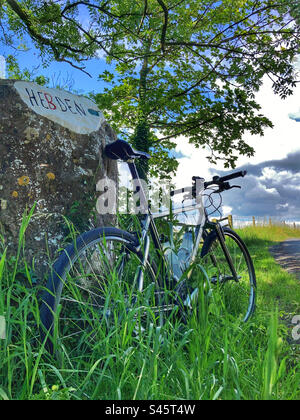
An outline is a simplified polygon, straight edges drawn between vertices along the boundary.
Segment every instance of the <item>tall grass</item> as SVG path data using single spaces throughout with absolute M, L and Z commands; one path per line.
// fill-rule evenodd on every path
M 293 314 L 295 315 L 300 313 L 300 281 L 293 276 L 284 271 L 274 260 L 269 251 L 270 247 L 275 246 L 278 242 L 293 238 L 300 237 L 300 232 L 287 226 L 273 226 L 269 227 L 249 227 L 239 230 L 238 232 L 246 242 L 254 262 L 258 276 L 259 296 L 258 304 L 262 311 L 264 306 L 268 312 L 272 306 L 276 303 L 281 313 L 285 311 L 291 316 Z
M 256 231 L 245 230 L 240 232 L 248 244 L 255 258 L 259 289 L 259 295 L 257 312 L 250 322 L 243 324 L 227 316 L 220 317 L 214 307 L 215 301 L 200 287 L 198 306 L 190 315 L 185 325 L 174 316 L 161 325 L 153 314 L 149 313 L 148 329 L 139 334 L 135 334 L 133 326 L 136 319 L 130 311 L 107 331 L 99 326 L 97 333 L 97 342 L 90 353 L 81 357 L 59 347 L 60 358 L 48 354 L 40 341 L 38 331 L 40 324 L 39 314 L 40 294 L 43 285 L 29 288 L 25 287 L 24 278 L 30 281 L 30 272 L 21 252 L 25 246 L 24 233 L 29 220 L 25 218 L 21 228 L 18 254 L 14 260 L 8 259 L 4 250 L 0 262 L 0 314 L 5 316 L 7 323 L 7 335 L 5 340 L 0 340 L 0 399 L 30 400 L 73 399 L 144 399 L 148 400 L 165 399 L 235 400 L 286 399 L 300 399 L 300 390 L 299 348 L 291 345 L 289 331 L 281 321 L 282 313 L 295 312 L 299 303 L 300 286 L 297 280 L 282 271 L 274 262 L 267 251 L 271 242 L 286 237 L 282 232 L 270 233 L 267 229 Z

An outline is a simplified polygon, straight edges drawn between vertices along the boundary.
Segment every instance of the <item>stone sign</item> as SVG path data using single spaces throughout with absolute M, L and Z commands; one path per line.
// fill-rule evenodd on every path
M 24 211 L 36 204 L 36 210 L 27 230 L 25 252 L 28 261 L 34 261 L 35 272 L 41 277 L 46 271 L 50 259 L 54 258 L 57 250 L 63 244 L 63 240 L 67 233 L 65 229 L 66 225 L 62 216 L 67 216 L 77 223 L 80 229 L 89 222 L 97 223 L 97 226 L 110 223 L 112 216 L 99 216 L 97 221 L 90 217 L 100 193 L 95 190 L 99 180 L 106 177 L 117 181 L 117 163 L 103 158 L 103 149 L 106 144 L 116 139 L 116 135 L 104 119 L 102 114 L 94 103 L 89 99 L 54 89 L 46 89 L 34 83 L 5 80 L 0 80 L 0 255 L 5 247 L 8 247 L 8 258 L 16 253 L 20 225 Z
M 79 134 L 89 134 L 98 130 L 104 121 L 103 115 L 92 101 L 85 97 L 73 95 L 67 92 L 56 89 L 48 89 L 28 82 L 18 81 L 13 85 L 20 97 L 30 109 L 38 114 L 51 120 Z

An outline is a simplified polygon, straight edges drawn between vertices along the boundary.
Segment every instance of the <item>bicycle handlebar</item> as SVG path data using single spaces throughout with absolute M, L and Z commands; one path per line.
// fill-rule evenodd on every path
M 219 192 L 222 192 L 229 189 L 237 187 L 238 186 L 235 186 L 231 187 L 228 181 L 238 178 L 247 176 L 247 171 L 239 171 L 223 177 L 215 176 L 212 181 L 206 182 L 204 182 L 204 189 L 206 189 L 210 186 L 214 185 L 218 185 L 220 188 Z M 193 182 L 193 186 L 191 187 L 186 187 L 171 191 L 171 197 L 176 196 L 174 195 L 185 193 L 190 191 L 195 199 L 196 195 L 196 181 L 198 180 L 202 180 L 203 182 L 203 178 L 195 176 L 192 178 Z
M 221 185 L 229 181 L 237 178 L 244 177 L 247 175 L 247 171 L 240 171 L 223 177 L 215 176 L 212 181 L 204 183 L 205 188 L 206 188 L 212 185 L 216 185 L 223 186 Z
M 237 172 L 227 176 L 225 176 L 219 179 L 219 182 L 227 182 L 227 181 L 241 177 L 245 177 L 247 175 L 247 171 L 239 171 L 241 172 Z

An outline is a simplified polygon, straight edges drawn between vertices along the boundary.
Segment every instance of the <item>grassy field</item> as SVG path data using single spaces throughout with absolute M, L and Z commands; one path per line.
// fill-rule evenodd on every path
M 152 327 L 140 335 L 133 334 L 130 324 L 130 313 L 123 323 L 117 323 L 108 334 L 99 332 L 99 341 L 89 357 L 75 357 L 62 350 L 60 360 L 46 353 L 38 339 L 39 313 L 39 294 L 41 287 L 27 287 L 19 271 L 29 277 L 28 269 L 18 254 L 17 261 L 7 260 L 3 254 L 0 264 L 0 315 L 5 315 L 7 322 L 6 340 L 0 340 L 0 399 L 31 400 L 72 399 L 144 399 L 148 400 L 163 399 L 244 400 L 281 399 L 300 400 L 300 348 L 293 342 L 289 326 L 294 315 L 300 315 L 300 281 L 284 272 L 274 261 L 267 249 L 276 242 L 295 236 L 300 236 L 300 232 L 281 227 L 263 228 L 244 228 L 238 232 L 247 243 L 254 260 L 258 283 L 258 301 L 255 316 L 246 325 L 226 317 L 219 317 L 211 312 L 211 301 L 205 295 L 201 295 L 199 312 L 191 317 L 187 325 L 166 322 L 161 328 Z

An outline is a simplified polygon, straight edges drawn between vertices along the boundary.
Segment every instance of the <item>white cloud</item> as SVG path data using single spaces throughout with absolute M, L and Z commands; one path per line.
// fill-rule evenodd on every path
M 297 121 L 295 122 L 300 122 L 300 107 L 298 112 L 289 114 L 290 119 Z
M 265 181 L 271 181 L 279 183 L 280 182 L 285 182 L 290 178 L 294 177 L 294 175 L 290 172 L 286 170 L 281 171 L 277 172 L 274 168 L 266 167 L 262 169 L 262 176 L 257 179 Z
M 277 211 L 278 210 L 288 209 L 289 205 L 290 204 L 287 203 L 283 204 L 278 204 L 276 207 Z
M 264 137 L 247 135 L 246 134 L 245 139 L 256 151 L 254 158 L 251 158 L 251 163 L 254 164 L 273 159 L 281 159 L 285 157 L 290 153 L 300 149 L 299 139 L 300 141 L 300 125 L 295 121 L 290 119 L 289 115 L 299 108 L 300 102 L 300 86 L 296 87 L 293 95 L 283 101 L 279 96 L 274 94 L 272 90 L 272 81 L 266 80 L 256 98 L 262 109 L 262 113 L 270 119 L 274 125 L 273 129 L 269 128 L 265 130 Z M 238 163 L 240 165 L 249 162 L 249 159 L 241 157 Z
M 298 55 L 297 59 L 295 61 L 295 66 L 296 70 L 299 70 L 300 72 L 300 55 Z
M 223 206 L 223 216 L 225 217 L 232 214 L 233 208 L 229 206 Z
M 264 83 L 256 98 L 262 108 L 260 112 L 269 118 L 274 123 L 274 129 L 270 128 L 266 129 L 263 137 L 246 134 L 244 137 L 245 141 L 255 149 L 255 156 L 250 158 L 242 156 L 238 159 L 237 166 L 241 166 L 250 163 L 254 165 L 266 161 L 274 159 L 284 159 L 288 154 L 300 149 L 300 124 L 290 118 L 289 115 L 299 108 L 300 104 L 300 85 L 296 87 L 293 95 L 284 100 L 273 93 L 272 87 L 272 83 L 269 79 L 265 79 Z M 190 185 L 191 178 L 195 175 L 210 179 L 211 177 L 211 170 L 225 170 L 221 162 L 216 166 L 212 166 L 205 157 L 210 153 L 202 149 L 196 149 L 193 145 L 189 144 L 187 138 L 181 137 L 176 140 L 177 145 L 176 152 L 180 152 L 185 156 L 178 159 L 179 167 L 174 181 L 177 187 L 183 186 L 182 184 Z M 266 169 L 264 173 L 265 178 L 275 176 L 271 169 Z M 276 177 L 283 177 L 287 174 L 277 172 Z
M 202 149 L 203 148 L 198 149 L 192 144 L 189 143 L 187 138 L 183 136 L 176 139 L 177 146 L 175 150 L 178 153 L 182 154 L 184 157 L 178 159 L 179 165 L 178 170 L 175 177 L 174 177 L 173 181 L 178 188 L 187 186 L 191 185 L 193 176 L 199 176 L 207 179 L 211 179 L 211 174 L 210 170 L 214 168 L 217 169 L 217 167 L 210 165 L 206 157 L 209 155 L 209 151 Z

